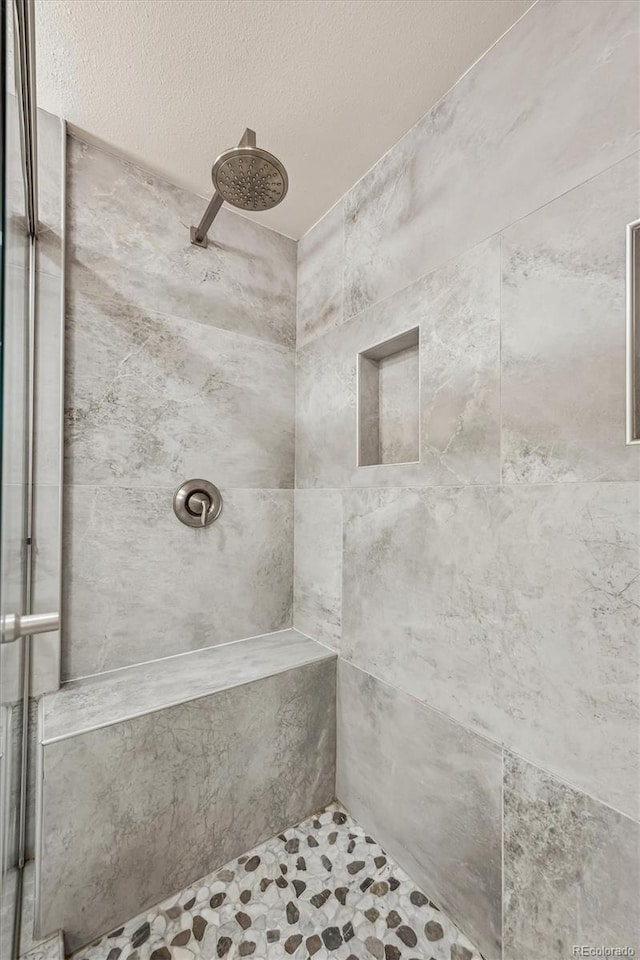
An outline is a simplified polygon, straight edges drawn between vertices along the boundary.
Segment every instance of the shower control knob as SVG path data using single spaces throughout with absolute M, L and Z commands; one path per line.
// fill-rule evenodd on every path
M 181 485 L 174 495 L 173 504 L 175 514 L 182 523 L 194 527 L 204 527 L 214 522 L 220 515 L 222 508 L 222 497 L 217 487 L 209 481 L 201 479 L 192 479 Z
M 190 513 L 200 515 L 201 519 L 201 525 L 206 525 L 206 521 L 211 504 L 209 497 L 205 493 L 196 492 L 190 496 L 187 502 L 187 508 Z

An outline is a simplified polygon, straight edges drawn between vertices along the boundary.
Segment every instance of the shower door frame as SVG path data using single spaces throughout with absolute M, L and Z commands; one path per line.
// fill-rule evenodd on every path
M 3 67 L 6 71 L 7 31 L 11 28 L 7 21 L 11 18 L 13 22 L 15 79 L 20 139 L 20 152 L 24 193 L 24 222 L 28 256 L 27 262 L 26 357 L 26 400 L 24 421 L 25 457 L 24 485 L 25 499 L 23 527 L 24 549 L 23 584 L 23 609 L 15 612 L 19 617 L 32 614 L 33 573 L 34 466 L 35 444 L 36 334 L 38 226 L 38 177 L 36 85 L 35 66 L 35 0 L 3 0 L 2 11 L 4 28 Z M 21 691 L 21 738 L 19 746 L 19 776 L 16 843 L 17 847 L 16 866 L 17 874 L 11 950 L 13 960 L 19 956 L 27 830 L 29 747 L 29 716 L 31 661 L 31 637 L 26 635 L 11 641 L 22 644 L 21 670 L 19 680 Z M 5 152 L 7 147 L 5 126 L 3 141 Z

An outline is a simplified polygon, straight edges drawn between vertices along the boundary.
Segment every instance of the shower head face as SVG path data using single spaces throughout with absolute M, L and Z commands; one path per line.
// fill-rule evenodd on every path
M 212 179 L 215 189 L 225 201 L 234 206 L 247 211 L 264 211 L 276 206 L 284 199 L 288 188 L 288 177 L 284 165 L 274 156 L 265 150 L 255 146 L 239 146 L 226 151 L 217 158 L 212 169 Z

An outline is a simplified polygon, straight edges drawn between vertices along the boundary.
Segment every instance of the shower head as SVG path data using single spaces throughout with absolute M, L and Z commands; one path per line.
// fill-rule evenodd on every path
M 191 242 L 196 245 L 207 247 L 207 233 L 224 200 L 239 209 L 256 212 L 270 209 L 283 201 L 288 189 L 288 177 L 284 165 L 272 154 L 256 145 L 256 136 L 254 131 L 246 129 L 239 145 L 223 152 L 213 164 L 211 175 L 215 190 L 213 197 L 198 227 L 191 227 Z
M 283 200 L 288 188 L 288 179 L 285 167 L 275 156 L 263 149 L 256 146 L 238 146 L 226 151 L 218 157 L 213 166 L 211 176 L 215 188 L 225 201 L 243 210 L 258 211 L 270 209 L 278 204 Z

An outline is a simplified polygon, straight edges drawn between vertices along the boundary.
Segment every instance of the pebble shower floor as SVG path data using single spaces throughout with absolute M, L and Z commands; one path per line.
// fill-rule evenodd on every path
M 410 960 L 482 960 L 480 953 L 363 829 L 335 803 L 320 813 L 259 846 L 180 893 L 173 896 L 74 955 L 73 960 L 235 960 L 240 957 L 275 960 Z

